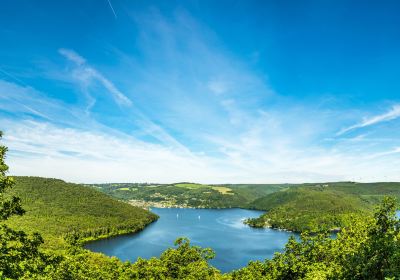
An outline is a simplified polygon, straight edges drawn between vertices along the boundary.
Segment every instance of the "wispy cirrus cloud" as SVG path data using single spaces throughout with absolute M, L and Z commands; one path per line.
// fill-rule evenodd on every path
M 22 86 L 6 81 L 0 79 L 0 111 L 5 112 L 8 114 L 26 118 L 30 116 L 33 116 L 45 119 L 48 121 L 52 121 L 55 116 L 62 112 L 65 113 L 62 106 L 57 107 L 56 102 L 52 103 L 48 103 L 46 97 L 31 87 L 26 85 Z M 64 121 L 68 118 L 66 114 L 65 116 Z
M 105 87 L 109 93 L 111 93 L 114 99 L 119 105 L 130 106 L 132 105 L 132 101 L 117 88 L 114 84 L 95 68 L 89 65 L 85 59 L 73 50 L 65 49 L 59 49 L 59 53 L 69 60 L 75 64 L 76 68 L 74 70 L 76 80 L 77 79 L 83 83 L 85 87 L 89 87 L 92 83 L 97 82 Z
M 118 132 L 118 129 L 104 125 L 102 121 L 86 113 L 87 107 L 71 106 L 57 99 L 51 98 L 44 93 L 28 85 L 23 86 L 0 79 L 0 113 L 5 112 L 9 116 L 23 120 L 29 120 L 31 119 L 43 121 L 56 126 L 107 132 L 111 135 L 124 135 L 124 133 Z M 190 157 L 191 153 L 188 148 L 178 141 L 163 128 L 151 120 L 139 110 L 132 105 L 124 110 L 127 117 L 120 116 L 125 122 L 132 127 L 139 129 L 139 135 L 146 136 L 153 138 L 166 147 L 170 149 L 178 150 Z
M 367 158 L 370 159 L 375 159 L 375 158 L 388 156 L 396 154 L 400 154 L 400 147 L 396 147 L 388 151 L 379 152 L 374 154 L 369 155 Z
M 173 182 L 182 180 L 209 183 L 264 183 L 347 180 L 374 181 L 383 179 L 400 180 L 397 168 L 400 164 L 397 149 L 400 145 L 396 132 L 380 136 L 381 140 L 366 134 L 355 137 L 335 137 L 335 133 L 343 126 L 343 114 L 354 114 L 337 107 L 326 110 L 329 100 L 322 106 L 315 106 L 319 101 L 305 101 L 280 94 L 270 87 L 266 73 L 261 73 L 226 48 L 212 29 L 197 21 L 185 10 L 179 9 L 169 16 L 154 8 L 146 12 L 126 11 L 131 15 L 130 22 L 124 22 L 127 28 L 137 30 L 138 34 L 130 36 L 122 47 L 117 39 L 111 44 L 94 49 L 90 56 L 84 57 L 79 50 L 60 49 L 59 54 L 66 58 L 56 65 L 52 63 L 44 79 L 31 85 L 22 78 L 0 73 L 8 82 L 0 80 L 0 118 L 0 128 L 6 129 L 5 140 L 10 149 L 10 166 L 14 174 L 56 177 L 78 182 L 143 181 Z M 342 134 L 355 129 L 394 119 L 397 115 L 396 111 L 367 119 L 343 130 Z M 113 64 L 106 65 L 111 57 Z M 58 53 L 54 61 L 60 61 Z
M 375 181 L 385 175 L 394 180 L 399 178 L 396 166 L 386 160 L 386 156 L 399 152 L 398 149 L 388 154 L 374 155 L 374 164 L 367 160 L 373 156 L 361 158 L 359 154 L 312 147 L 301 150 L 287 143 L 279 147 L 279 142 L 267 146 L 263 141 L 266 133 L 259 127 L 240 135 L 237 141 L 222 139 L 216 140 L 224 151 L 225 157 L 216 157 L 198 154 L 190 156 L 186 153 L 163 145 L 148 143 L 127 135 L 120 135 L 95 131 L 61 127 L 46 122 L 30 121 L 6 121 L 1 124 L 5 131 L 5 144 L 10 147 L 9 164 L 13 174 L 55 177 L 75 182 L 157 182 L 170 183 L 185 180 L 206 183 L 264 183 L 347 180 Z
M 148 143 L 127 135 L 120 135 L 88 130 L 60 127 L 46 122 L 32 121 L 3 121 L 2 126 L 6 133 L 4 139 L 5 143 L 10 149 L 9 155 L 10 159 L 9 164 L 13 174 L 19 174 L 61 178 L 69 181 L 80 182 L 113 182 L 117 181 L 166 182 L 174 182 L 185 180 L 204 182 L 211 178 L 216 181 L 228 181 L 234 174 L 233 170 L 229 173 L 221 171 L 217 160 L 203 155 L 190 156 L 184 151 L 175 149 L 161 144 Z
M 249 182 L 260 183 L 329 181 L 342 180 L 375 181 L 386 176 L 392 180 L 399 180 L 395 154 L 399 153 L 397 149 L 384 149 L 371 153 L 369 144 L 347 142 L 340 146 L 322 147 L 311 143 L 314 131 L 320 131 L 323 124 L 310 123 L 313 119 L 299 123 L 292 120 L 305 119 L 304 115 L 310 115 L 308 108 L 304 108 L 304 112 L 287 110 L 283 114 L 278 111 L 249 113 L 240 108 L 240 104 L 226 102 L 234 126 L 239 128 L 234 136 L 215 132 L 208 136 L 208 142 L 212 142 L 218 151 L 218 155 L 209 152 L 205 141 L 199 137 L 199 141 L 204 145 L 204 153 L 193 153 L 163 129 L 139 113 L 135 113 L 136 118 L 140 118 L 142 123 L 140 132 L 160 138 L 160 143 L 152 143 L 101 125 L 76 108 L 67 108 L 62 102 L 50 99 L 32 88 L 23 87 L 3 82 L 0 86 L 0 104 L 9 105 L 15 100 L 29 106 L 25 107 L 16 102 L 13 106 L 5 106 L 0 109 L 26 116 L 17 120 L 9 120 L 2 118 L 0 126 L 5 130 L 5 144 L 10 147 L 9 161 L 13 174 L 56 177 L 75 182 L 145 181 L 171 182 L 186 180 L 206 183 Z M 28 115 L 32 113 L 32 109 L 48 117 L 30 121 Z
M 339 136 L 356 129 L 371 126 L 380 123 L 389 121 L 394 120 L 400 117 L 400 105 L 398 104 L 392 107 L 389 111 L 383 114 L 377 115 L 372 117 L 366 118 L 362 121 L 361 122 L 351 126 L 345 128 L 339 131 L 336 135 Z

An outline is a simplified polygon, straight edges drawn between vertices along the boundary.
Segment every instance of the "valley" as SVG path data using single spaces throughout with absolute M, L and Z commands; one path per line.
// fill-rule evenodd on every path
M 299 232 L 308 231 L 315 232 L 323 230 L 336 231 L 349 224 L 353 216 L 366 216 L 371 215 L 375 206 L 387 195 L 400 198 L 400 183 L 368 183 L 346 182 L 327 182 L 329 183 L 283 184 L 243 184 L 205 185 L 192 183 L 160 184 L 111 184 L 87 185 L 123 201 L 127 201 L 133 205 L 146 208 L 152 207 L 165 208 L 237 208 L 261 210 L 266 212 L 259 217 L 246 220 L 247 224 L 254 227 L 268 227 Z
M 61 180 L 36 177 L 15 177 L 15 186 L 5 193 L 4 200 L 18 195 L 26 210 L 25 215 L 12 217 L 4 224 L 23 231 L 32 236 L 39 234 L 43 237 L 44 243 L 39 251 L 33 250 L 29 255 L 29 266 L 12 273 L 35 275 L 46 275 L 52 279 L 67 279 L 63 275 L 77 279 L 150 279 L 161 276 L 167 279 L 216 279 L 231 280 L 260 279 L 261 275 L 269 275 L 267 279 L 280 279 L 281 275 L 289 275 L 293 268 L 289 267 L 287 271 L 280 266 L 294 255 L 296 260 L 295 267 L 310 262 L 297 275 L 312 275 L 309 270 L 314 264 L 336 266 L 341 269 L 334 271 L 325 271 L 326 275 L 353 275 L 353 265 L 347 270 L 346 265 L 357 251 L 362 257 L 369 258 L 364 248 L 379 239 L 381 218 L 393 228 L 398 221 L 394 216 L 396 204 L 385 196 L 399 197 L 399 183 L 383 183 L 363 184 L 347 182 L 317 184 L 283 185 L 205 185 L 189 183 L 170 185 L 112 184 L 119 197 L 117 201 L 98 186 L 67 183 Z M 122 190 L 137 193 L 136 201 L 130 196 L 124 199 L 121 195 Z M 332 230 L 338 228 L 336 238 L 320 231 Z M 318 259 L 306 261 L 308 252 L 316 255 Z M 391 246 L 397 246 L 390 235 L 386 241 Z M 154 203 L 162 203 L 163 208 L 153 208 Z M 295 232 L 304 232 L 300 235 L 279 229 L 288 229 Z M 177 267 L 178 271 L 171 270 L 171 266 Z M 150 208 L 155 214 L 143 209 Z M 170 247 L 176 238 L 175 247 Z M 134 202 L 140 207 L 129 205 Z M 395 228 L 393 237 L 398 234 Z M 314 232 L 311 236 L 305 232 Z M 131 191 L 132 185 L 137 189 Z M 320 259 L 322 255 L 328 259 Z M 193 194 L 195 199 L 189 199 Z

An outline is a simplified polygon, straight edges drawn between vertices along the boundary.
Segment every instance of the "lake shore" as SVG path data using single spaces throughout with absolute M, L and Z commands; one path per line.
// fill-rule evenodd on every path
M 173 202 L 169 201 L 159 201 L 159 202 L 140 200 L 127 200 L 129 201 L 124 201 L 133 206 L 134 206 L 148 210 L 151 208 L 177 208 L 198 209 L 232 209 L 233 207 L 228 207 L 223 208 L 219 207 L 207 207 L 201 206 L 197 207 L 191 206 L 187 204 L 177 204 Z M 247 209 L 249 208 L 240 208 L 242 209 Z M 239 208 L 241 207 L 235 207 L 233 208 Z
M 88 243 L 85 248 L 94 252 L 99 252 L 109 256 L 115 256 L 124 261 L 134 261 L 139 257 L 147 259 L 158 256 L 165 250 L 172 246 L 178 237 L 188 237 L 193 244 L 205 248 L 213 248 L 216 253 L 216 258 L 209 263 L 224 272 L 227 272 L 244 267 L 251 260 L 262 260 L 273 257 L 274 253 L 281 251 L 292 233 L 282 231 L 254 229 L 243 224 L 243 217 L 256 217 L 261 213 L 257 210 L 231 209 L 155 208 L 151 210 L 161 217 L 157 222 L 150 225 L 140 232 Z

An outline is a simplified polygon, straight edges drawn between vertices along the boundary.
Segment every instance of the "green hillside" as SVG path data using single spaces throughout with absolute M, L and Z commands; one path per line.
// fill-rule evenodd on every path
M 130 201 L 134 200 L 138 200 L 147 202 L 151 205 L 157 204 L 165 206 L 178 206 L 204 208 L 230 208 L 235 207 L 248 208 L 248 205 L 256 199 L 274 192 L 287 189 L 290 185 L 282 184 L 240 184 L 208 185 L 183 182 L 174 184 L 150 184 L 128 183 L 93 184 L 88 186 L 95 188 L 118 199 Z
M 392 196 L 400 199 L 400 182 L 384 182 L 368 183 L 346 182 L 339 182 L 337 183 L 332 183 L 328 184 L 330 188 L 350 194 L 359 195 L 363 199 L 375 204 L 380 203 L 384 196 Z
M 331 229 L 340 228 L 346 226 L 351 215 L 369 215 L 373 209 L 373 202 L 365 199 L 360 195 L 349 193 L 324 185 L 325 186 L 300 187 L 270 194 L 262 198 L 256 200 L 250 205 L 256 209 L 268 211 L 259 218 L 247 220 L 249 224 L 257 227 L 268 226 L 296 231 L 314 231 L 322 229 Z
M 9 195 L 15 195 L 21 198 L 26 214 L 21 217 L 14 217 L 7 222 L 10 226 L 21 229 L 27 232 L 38 232 L 45 238 L 47 247 L 62 248 L 65 242 L 62 237 L 68 233 L 74 232 L 78 233 L 80 238 L 87 240 L 105 237 L 120 234 L 138 231 L 142 229 L 148 224 L 157 219 L 156 215 L 150 212 L 140 208 L 134 207 L 126 203 L 120 202 L 98 191 L 77 184 L 67 183 L 61 180 L 36 177 L 15 177 L 16 184 L 9 193 Z

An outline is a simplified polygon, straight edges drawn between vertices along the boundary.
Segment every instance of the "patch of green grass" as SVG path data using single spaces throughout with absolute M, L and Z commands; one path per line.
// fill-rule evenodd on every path
M 201 184 L 193 183 L 176 183 L 178 184 L 174 184 L 174 186 L 184 188 L 190 189 L 194 189 L 208 187 L 210 186 Z
M 215 187 L 212 187 L 212 189 L 217 191 L 221 193 L 221 194 L 228 195 L 234 195 L 234 193 L 233 193 L 231 188 L 230 188 L 219 186 Z

